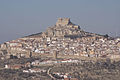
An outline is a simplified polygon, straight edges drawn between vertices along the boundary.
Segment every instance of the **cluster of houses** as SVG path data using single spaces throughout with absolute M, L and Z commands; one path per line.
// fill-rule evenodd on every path
M 5 65 L 5 69 L 15 69 L 18 70 L 16 69 L 26 68 L 30 68 L 31 66 L 30 62 L 29 62 L 25 64 L 7 64 Z
M 17 55 L 18 57 L 22 57 L 23 56 L 28 57 L 41 54 L 51 54 L 55 52 L 53 51 L 57 51 L 59 54 L 68 55 L 74 55 L 90 57 L 104 57 L 108 56 L 112 58 L 115 58 L 119 56 L 120 54 L 120 38 L 115 38 L 113 39 L 107 38 L 103 36 L 95 34 L 82 31 L 79 27 L 74 27 L 77 25 L 72 24 L 68 18 L 59 19 L 55 26 L 51 28 L 48 28 L 48 30 L 40 35 L 26 37 L 20 38 L 16 40 L 10 41 L 0 45 L 0 49 L 5 50 L 10 54 Z M 69 37 L 65 37 L 66 33 L 68 36 L 68 34 L 70 35 L 74 34 L 73 36 L 74 38 L 74 35 L 79 34 L 83 36 L 84 37 L 79 37 L 81 36 L 72 39 Z M 68 27 L 70 26 L 74 26 L 72 27 Z M 72 34 L 71 32 L 72 30 Z
M 43 69 L 37 68 L 30 68 L 32 69 L 24 70 L 22 71 L 25 73 L 46 73 L 47 71 Z
M 33 37 L 31 38 L 21 38 L 17 40 L 15 41 L 17 42 L 7 42 L 6 44 L 2 44 L 1 47 L 5 46 L 9 48 L 8 50 L 13 52 L 15 52 L 15 55 L 19 55 L 18 54 L 21 56 L 25 56 L 24 55 L 30 56 L 30 52 L 33 52 L 37 54 L 51 54 L 55 52 L 53 51 L 57 51 L 59 54 L 70 55 L 76 55 L 80 56 L 95 57 L 109 56 L 116 55 L 117 58 L 117 54 L 119 57 L 120 51 L 120 38 L 115 39 L 111 39 L 109 40 L 103 37 L 101 38 L 96 39 L 96 37 L 85 37 L 74 39 L 67 38 L 61 37 L 62 38 L 56 37 L 51 38 L 49 37 L 44 38 L 40 37 Z M 23 52 L 25 53 L 20 53 Z M 21 43 L 21 47 L 20 45 Z M 16 53 L 17 52 L 17 54 Z
M 67 59 L 63 59 L 65 60 L 46 60 L 42 61 L 36 60 L 31 63 L 32 66 L 36 66 L 45 65 L 53 64 L 66 63 L 73 63 L 82 62 L 79 60 Z
M 14 65 L 6 64 L 5 67 L 4 67 L 5 69 L 13 69 L 13 70 L 23 69 L 22 71 L 25 73 L 45 73 L 47 71 L 43 69 L 40 69 L 40 68 L 31 68 L 31 64 L 26 63 L 26 64 L 14 64 Z M 26 69 L 23 69 L 23 68 L 26 68 Z M 29 68 L 27 69 L 27 68 Z
M 54 72 L 53 75 L 58 77 L 64 80 L 78 80 L 78 79 L 73 77 L 68 73 L 64 73 Z

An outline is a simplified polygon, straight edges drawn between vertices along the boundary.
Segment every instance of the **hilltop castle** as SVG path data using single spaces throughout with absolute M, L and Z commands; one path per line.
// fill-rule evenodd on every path
M 68 35 L 72 35 L 72 34 L 76 35 L 80 33 L 81 30 L 79 25 L 77 25 L 73 24 L 70 20 L 70 18 L 59 18 L 56 23 L 57 24 L 53 26 L 48 28 L 45 34 L 50 37 L 56 36 L 57 37 Z
M 70 18 L 59 18 L 56 23 L 56 26 L 65 26 L 71 24 Z

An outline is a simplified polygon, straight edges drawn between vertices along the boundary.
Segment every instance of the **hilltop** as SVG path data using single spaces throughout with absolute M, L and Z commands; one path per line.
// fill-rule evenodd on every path
M 30 37 L 41 36 L 42 35 L 44 37 L 63 37 L 78 38 L 91 36 L 92 38 L 94 36 L 95 37 L 96 36 L 105 37 L 105 35 L 96 34 L 94 33 L 86 32 L 83 30 L 82 30 L 80 26 L 75 24 L 70 21 L 70 18 L 58 18 L 57 22 L 56 23 L 56 24 L 51 27 L 48 27 L 46 31 L 44 32 L 33 34 L 26 37 Z
M 15 57 L 17 58 L 26 57 L 24 58 L 37 57 L 43 55 L 51 56 L 55 57 L 54 55 L 55 53 L 56 57 L 64 56 L 72 56 L 81 57 L 79 56 L 86 57 L 97 57 L 95 58 L 104 57 L 115 58 L 119 58 L 120 50 L 120 38 L 115 38 L 117 39 L 112 38 L 107 35 L 101 35 L 84 31 L 85 30 L 82 30 L 80 26 L 70 21 L 70 18 L 59 18 L 56 23 L 56 24 L 50 27 L 48 27 L 46 31 L 34 34 L 27 36 L 14 40 L 7 42 L 4 43 L 0 45 L 0 54 L 1 59 L 11 58 Z

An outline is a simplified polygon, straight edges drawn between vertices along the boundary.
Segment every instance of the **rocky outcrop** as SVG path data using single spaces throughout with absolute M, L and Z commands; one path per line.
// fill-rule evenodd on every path
M 50 27 L 45 31 L 47 32 L 44 32 L 44 35 L 51 37 L 67 37 L 71 36 L 80 37 L 93 36 L 98 36 L 98 35 L 91 33 L 83 31 L 80 27 L 80 26 L 75 24 L 70 21 L 70 18 L 59 18 L 54 26 Z

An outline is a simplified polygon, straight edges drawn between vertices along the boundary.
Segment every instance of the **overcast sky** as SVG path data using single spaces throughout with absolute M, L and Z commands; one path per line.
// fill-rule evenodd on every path
M 76 24 L 79 24 L 83 30 L 96 33 L 103 34 L 108 34 L 111 36 L 120 36 L 120 0 L 0 0 L 0 43 L 11 40 L 21 37 L 31 34 L 40 32 L 45 31 L 47 27 L 54 25 L 56 22 L 57 18 L 62 17 L 67 17 L 71 18 L 71 21 Z

